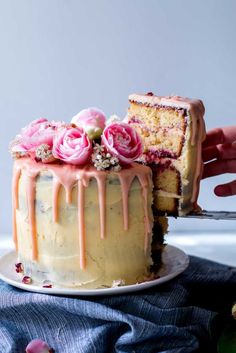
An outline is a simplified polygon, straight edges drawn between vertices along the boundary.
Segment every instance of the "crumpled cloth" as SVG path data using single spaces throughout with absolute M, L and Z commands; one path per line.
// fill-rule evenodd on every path
M 135 292 L 123 295 L 97 297 L 68 297 L 48 295 L 28 292 L 15 288 L 0 281 L 0 353 L 23 353 L 29 341 L 35 338 L 40 338 L 45 341 L 59 353 L 169 353 L 179 353 L 200 352 L 207 353 L 216 352 L 216 342 L 219 329 L 224 322 L 224 318 L 230 314 L 232 304 L 236 298 L 236 269 L 231 267 L 196 257 L 190 257 L 190 265 L 181 275 L 170 281 L 141 292 Z

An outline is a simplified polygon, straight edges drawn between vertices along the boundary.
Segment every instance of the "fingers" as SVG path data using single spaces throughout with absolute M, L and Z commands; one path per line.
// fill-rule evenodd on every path
M 234 159 L 230 159 L 226 160 L 215 160 L 211 162 L 204 164 L 204 167 L 202 179 L 214 176 L 221 174 L 228 173 L 236 173 L 236 163 Z
M 206 139 L 203 143 L 203 148 L 216 145 L 228 143 L 231 143 L 236 140 L 236 126 L 228 126 L 230 127 L 216 128 L 211 130 L 207 132 Z
M 212 146 L 210 147 L 204 148 L 202 151 L 202 156 L 203 162 L 205 162 L 218 158 L 219 154 L 217 146 Z
M 217 145 L 208 147 L 203 149 L 202 153 L 202 157 L 204 162 L 209 161 L 213 159 L 236 159 L 236 143 L 235 141 L 231 144 L 232 143 L 227 143 L 223 145 Z
M 232 182 L 216 186 L 214 191 L 217 196 L 224 197 L 229 196 L 236 195 L 236 180 L 232 181 Z
M 236 126 L 218 128 L 211 130 L 207 133 L 206 139 L 203 143 L 202 157 L 205 162 L 202 179 L 226 173 L 236 173 Z M 214 191 L 216 195 L 221 197 L 228 196 L 236 195 L 236 180 L 232 181 L 232 182 L 216 186 Z

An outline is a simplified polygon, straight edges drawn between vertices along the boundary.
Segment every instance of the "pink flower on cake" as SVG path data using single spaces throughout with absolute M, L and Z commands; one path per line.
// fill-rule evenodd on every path
M 46 144 L 50 146 L 52 146 L 53 140 L 53 138 L 55 134 L 55 129 L 50 123 L 47 119 L 41 118 L 42 119 L 35 120 L 29 124 L 29 125 L 22 129 L 21 133 L 22 141 L 22 145 L 21 143 L 22 148 L 26 150 L 27 151 L 35 151 L 35 150 L 38 146 L 42 144 Z
M 27 345 L 26 349 L 26 353 L 53 353 L 55 352 L 54 349 L 49 347 L 46 342 L 45 342 L 40 339 L 34 339 Z
M 26 136 L 31 137 L 41 129 L 47 124 L 49 123 L 47 119 L 43 118 L 39 118 L 39 119 L 34 120 L 26 126 L 21 130 L 22 135 L 26 137 Z
M 21 134 L 16 136 L 15 140 L 11 143 L 10 147 L 12 155 L 17 157 L 24 156 L 29 156 L 33 159 L 37 159 L 41 160 L 46 163 L 51 162 L 55 160 L 52 156 L 51 151 L 53 143 L 53 139 L 55 135 L 56 131 L 62 123 L 54 125 L 54 123 L 50 123 L 47 119 L 41 118 L 36 120 L 35 120 L 21 130 Z M 37 155 L 37 149 L 42 146 L 46 146 L 47 154 L 40 159 Z
M 57 158 L 65 162 L 65 163 L 69 163 L 75 165 L 82 165 L 86 163 L 90 159 L 92 152 L 92 143 L 83 129 L 79 127 L 74 128 L 74 127 L 69 126 L 60 130 L 56 135 L 53 142 L 53 148 L 52 152 L 55 158 Z
M 109 125 L 105 128 L 101 137 L 102 143 L 110 153 L 114 156 L 118 158 L 121 164 L 129 164 L 136 160 L 141 156 L 143 148 L 141 139 L 136 130 L 129 125 L 125 123 L 121 122 L 121 123 L 116 122 Z
M 96 139 L 98 139 L 101 135 L 105 127 L 106 116 L 105 115 L 100 109 L 96 108 L 89 108 L 81 111 L 76 115 L 72 118 L 71 123 L 83 128 L 91 140 Z

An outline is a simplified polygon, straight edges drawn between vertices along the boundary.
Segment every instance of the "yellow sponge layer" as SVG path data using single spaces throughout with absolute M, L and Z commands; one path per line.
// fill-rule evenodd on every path
M 177 110 L 173 108 L 159 107 L 157 108 L 153 107 L 149 107 L 135 103 L 131 102 L 129 110 L 129 116 L 137 116 L 140 120 L 140 121 L 144 122 L 147 127 L 156 129 L 158 127 L 165 128 L 174 127 L 178 128 L 184 132 L 185 128 L 185 124 L 184 111 L 183 109 Z
M 169 167 L 165 169 L 160 168 L 153 172 L 154 192 L 154 207 L 160 212 L 167 212 L 171 214 L 176 214 L 177 209 L 179 200 L 181 196 L 181 189 L 179 172 L 175 168 Z
M 148 130 L 145 126 L 139 125 L 134 123 L 133 125 L 141 136 L 143 140 L 144 146 L 144 152 L 148 152 L 151 149 L 153 153 L 158 152 L 157 155 L 163 156 L 167 156 L 178 157 L 181 153 L 183 142 L 183 134 L 177 129 L 169 129 L 169 131 L 164 130 L 160 129 L 155 131 Z
M 180 184 L 179 173 L 173 168 L 164 169 L 160 168 L 161 169 L 157 169 L 157 171 L 153 171 L 153 180 L 155 189 L 160 190 L 162 190 L 168 192 L 172 194 L 180 195 Z
M 144 152 L 151 150 L 153 152 L 158 151 L 158 155 L 163 156 L 178 157 L 181 153 L 184 139 L 185 127 L 185 122 L 183 114 L 183 110 L 179 111 L 174 109 L 154 108 L 147 107 L 132 103 L 130 104 L 129 115 L 130 121 L 142 137 L 144 145 Z

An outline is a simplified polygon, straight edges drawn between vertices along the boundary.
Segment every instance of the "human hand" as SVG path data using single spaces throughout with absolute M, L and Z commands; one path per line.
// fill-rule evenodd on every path
M 236 173 L 236 126 L 231 126 L 229 127 L 216 128 L 207 132 L 207 136 L 205 141 L 203 143 L 203 148 L 202 155 L 204 163 L 204 167 L 202 179 L 226 173 Z M 225 184 L 219 185 L 215 187 L 214 191 L 217 196 L 227 196 L 236 195 L 236 180 Z

